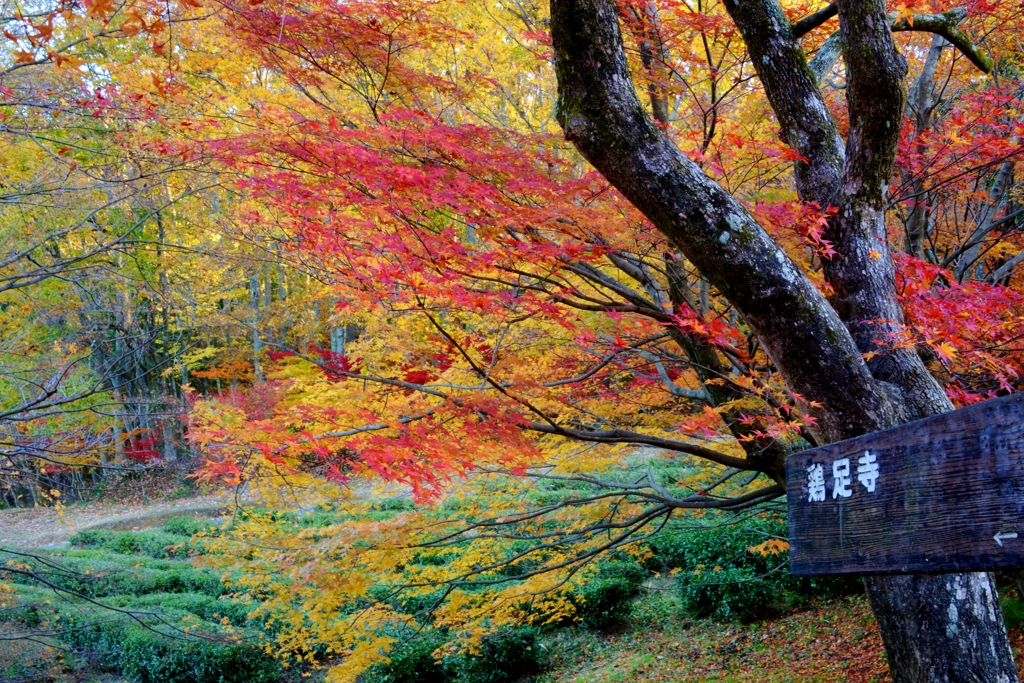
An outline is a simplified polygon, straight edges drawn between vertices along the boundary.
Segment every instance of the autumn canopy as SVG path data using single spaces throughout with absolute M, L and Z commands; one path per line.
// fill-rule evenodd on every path
M 237 587 L 262 591 L 281 624 L 275 647 L 301 658 L 321 646 L 336 681 L 349 680 L 387 656 L 392 630 L 417 616 L 380 597 L 382 588 L 405 596 L 472 648 L 484 634 L 510 624 L 572 618 L 567 588 L 587 582 L 593 560 L 681 520 L 728 512 L 773 513 L 785 499 L 784 459 L 796 451 L 1017 391 L 1024 385 L 1024 198 L 1017 166 L 1024 128 L 1020 8 L 1006 1 L 846 2 L 675 0 L 563 1 L 337 0 L 61 0 L 6 8 L 0 97 L 3 155 L 0 266 L 0 457 L 11 502 L 30 481 L 74 490 L 84 465 L 120 467 L 198 457 L 200 481 L 238 487 L 250 507 L 305 509 L 354 501 L 380 486 L 411 495 L 419 506 L 387 523 L 366 521 L 301 532 L 256 513 L 219 539 L 218 563 L 243 572 Z M 933 592 L 869 583 L 877 616 L 900 597 L 908 606 Z M 537 486 L 564 486 L 571 496 L 538 497 Z M 457 562 L 418 562 L 457 548 Z

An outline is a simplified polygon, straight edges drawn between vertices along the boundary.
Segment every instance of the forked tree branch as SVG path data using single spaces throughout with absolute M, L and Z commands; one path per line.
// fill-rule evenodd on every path
M 892 23 L 891 28 L 892 32 L 919 31 L 940 35 L 967 57 L 983 73 L 990 73 L 994 67 L 994 60 L 988 56 L 976 45 L 968 34 L 958 27 L 966 16 L 966 11 L 962 8 L 955 8 L 943 13 L 914 15 L 912 19 L 902 18 L 898 20 L 896 14 L 887 15 Z M 842 41 L 838 30 L 828 38 L 808 64 L 819 83 L 830 72 L 842 53 Z M 819 12 L 793 25 L 793 35 L 798 38 L 807 32 L 798 33 L 798 26 L 805 21 L 816 17 Z
M 893 22 L 892 31 L 915 31 L 928 32 L 940 35 L 962 52 L 976 67 L 984 73 L 991 73 L 994 66 L 994 60 L 983 53 L 968 35 L 958 27 L 968 13 L 962 8 L 954 8 L 940 14 L 926 14 L 914 15 L 911 20 L 903 18 Z M 889 17 L 895 19 L 893 15 Z
M 559 93 L 557 117 L 569 141 L 629 200 L 681 249 L 691 263 L 732 303 L 758 337 L 791 390 L 824 408 L 808 405 L 829 440 L 861 432 L 864 424 L 886 424 L 888 408 L 875 390 L 874 383 L 847 329 L 819 291 L 737 200 L 682 154 L 650 119 L 637 98 L 623 49 L 615 3 L 610 0 L 553 0 L 551 26 Z M 766 63 L 781 50 L 799 60 L 796 49 L 781 45 L 765 45 Z M 803 67 L 808 87 L 816 87 L 804 60 Z M 826 187 L 837 180 L 835 172 L 821 183 Z M 769 23 L 777 18 L 773 11 L 762 20 Z M 727 4 L 731 14 L 738 3 Z M 834 151 L 832 140 L 824 141 Z

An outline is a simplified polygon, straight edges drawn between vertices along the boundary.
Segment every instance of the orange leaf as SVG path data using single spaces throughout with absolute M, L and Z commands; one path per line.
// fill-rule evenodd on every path
M 42 24 L 37 26 L 33 26 L 37 32 L 36 38 L 40 39 L 43 41 L 48 41 L 52 39 L 53 35 L 53 27 L 51 22 L 47 21 Z
M 913 12 L 906 4 L 901 4 L 897 6 L 897 11 L 896 22 L 898 22 L 902 19 L 906 19 L 907 23 L 911 26 L 913 26 L 914 17 Z
M 76 57 L 68 57 L 57 54 L 53 55 L 57 69 L 62 69 L 66 68 L 71 69 L 75 69 L 84 64 L 85 60 L 80 59 Z
M 114 0 L 86 0 L 87 12 L 87 17 L 92 18 L 99 18 L 104 19 L 109 14 L 115 12 Z

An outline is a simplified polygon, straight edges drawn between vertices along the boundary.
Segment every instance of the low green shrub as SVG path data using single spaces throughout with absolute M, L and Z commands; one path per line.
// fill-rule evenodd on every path
M 544 652 L 538 641 L 539 630 L 532 627 L 520 627 L 485 636 L 482 640 L 477 653 L 463 653 L 446 659 L 444 663 L 453 683 L 506 683 L 522 679 L 542 669 L 545 659 Z
M 44 573 L 46 580 L 58 588 L 93 598 L 122 595 L 140 596 L 155 593 L 202 593 L 216 598 L 227 592 L 219 577 L 212 572 L 195 568 L 185 562 L 152 559 L 138 556 L 118 555 L 96 550 L 48 553 L 49 559 L 64 569 L 57 571 L 36 560 L 26 560 L 27 564 Z M 14 582 L 35 586 L 36 581 L 28 576 L 15 574 L 9 578 Z
M 415 632 L 408 630 L 398 634 L 400 641 L 389 654 L 389 662 L 374 666 L 360 678 L 361 683 L 509 683 L 540 670 L 544 661 L 543 651 L 538 642 L 538 629 L 531 627 L 520 627 L 488 635 L 482 639 L 476 652 L 464 652 L 439 659 L 433 655 L 449 641 L 444 631 L 428 628 Z
M 543 479 L 536 482 L 535 486 L 526 495 L 531 504 L 537 506 L 555 505 L 562 503 L 568 499 L 585 497 L 597 491 L 598 487 L 591 483 L 574 480 L 552 479 Z
M 415 504 L 412 499 L 404 497 L 393 497 L 382 499 L 374 504 L 373 508 L 378 511 L 389 511 L 394 512 L 415 510 Z
M 781 563 L 788 563 L 788 554 L 764 557 L 756 556 L 749 552 L 750 547 L 758 545 L 771 538 L 785 538 L 789 532 L 785 520 L 777 517 L 767 518 L 756 517 L 734 524 L 724 523 L 707 528 L 685 529 L 668 529 L 656 535 L 647 542 L 652 554 L 647 564 L 654 570 L 661 571 L 673 569 L 694 570 L 703 565 L 708 567 L 721 566 L 725 567 L 744 566 L 769 570 Z
M 417 566 L 443 566 L 459 558 L 459 553 L 449 550 L 441 550 L 433 549 L 417 553 L 410 561 L 409 564 Z
M 99 600 L 102 607 L 59 592 L 22 573 L 8 576 L 18 584 L 11 609 L 0 610 L 0 621 L 9 620 L 31 627 L 45 625 L 55 630 L 58 639 L 133 683 L 275 683 L 281 676 L 281 665 L 261 648 L 261 629 L 250 629 L 248 614 L 258 606 L 254 603 L 220 597 L 227 592 L 217 575 L 183 562 L 122 553 L 145 551 L 147 544 L 164 543 L 169 537 L 180 542 L 186 538 L 164 532 L 138 534 L 102 531 L 78 534 L 78 542 L 87 547 L 54 549 L 38 559 L 28 558 L 24 561 L 57 588 Z
M 361 683 L 447 683 L 450 679 L 443 663 L 434 657 L 433 653 L 447 642 L 445 632 L 436 629 L 426 628 L 416 633 L 410 630 L 396 634 L 400 639 L 388 655 L 390 661 L 376 665 L 360 677 Z
M 586 582 L 574 596 L 577 617 L 588 627 L 601 630 L 611 628 L 623 622 L 631 612 L 632 599 L 636 596 L 649 573 L 643 566 L 633 561 L 625 560 L 614 560 L 600 563 L 597 575 Z
M 5 606 L 0 607 L 0 624 L 16 623 L 28 628 L 37 628 L 45 621 L 51 618 L 54 612 L 52 603 L 55 596 L 52 591 L 32 586 L 18 585 L 15 589 L 14 595 L 5 599 Z
M 438 605 L 445 592 L 443 588 L 430 590 L 424 589 L 413 591 L 405 591 L 389 600 L 394 606 L 402 612 L 416 617 L 422 622 L 432 619 L 430 612 Z
M 102 548 L 113 553 L 125 555 L 140 554 L 155 558 L 183 558 L 198 552 L 199 548 L 181 535 L 160 531 L 125 532 L 106 530 L 90 530 L 76 533 L 70 539 L 71 545 L 87 548 Z
M 689 615 L 698 618 L 712 618 L 730 621 L 749 622 L 767 617 L 780 603 L 780 591 L 778 582 L 761 576 L 747 568 L 732 568 L 718 570 L 696 570 L 681 582 L 681 589 L 683 608 Z
M 172 639 L 158 635 L 137 625 L 126 627 L 117 652 L 119 667 L 121 674 L 140 683 L 272 683 L 278 680 L 280 673 L 280 664 L 253 644 Z
M 735 524 L 724 523 L 710 528 L 669 530 L 647 541 L 652 554 L 646 565 L 656 571 L 672 571 L 679 575 L 683 610 L 694 617 L 746 622 L 767 617 L 771 614 L 804 604 L 813 597 L 826 598 L 852 594 L 863 590 L 859 580 L 839 577 L 817 578 L 794 577 L 789 570 L 789 550 L 769 549 L 761 553 L 751 550 L 768 540 L 785 538 L 788 531 L 784 517 L 774 515 L 753 517 Z
M 107 598 L 104 602 L 123 609 L 156 612 L 168 610 L 186 612 L 208 622 L 218 622 L 225 617 L 232 626 L 245 627 L 250 623 L 249 615 L 258 607 L 256 603 L 249 601 L 230 599 L 224 597 L 218 598 L 196 593 L 155 593 L 140 597 L 128 596 L 120 596 L 115 599 Z
M 75 532 L 70 538 L 69 543 L 73 546 L 83 548 L 102 548 L 112 542 L 118 532 L 107 530 L 87 530 Z
M 302 528 L 321 528 L 333 525 L 339 523 L 341 516 L 339 512 L 333 510 L 320 508 L 316 508 L 311 510 L 302 512 L 292 512 L 286 513 L 281 517 L 281 521 L 292 523 Z
M 381 510 L 375 509 L 370 509 L 354 514 L 347 514 L 339 517 L 337 522 L 352 521 L 385 521 L 394 518 L 397 514 L 396 510 L 385 509 Z
M 210 521 L 197 519 L 191 517 L 184 516 L 172 518 L 163 525 L 162 530 L 167 533 L 180 536 L 191 537 L 198 533 L 213 534 L 219 529 L 218 525 Z
M 391 504 L 387 500 L 373 505 L 370 509 L 365 509 L 352 513 L 344 512 L 339 509 L 319 507 L 309 510 L 271 513 L 265 513 L 270 520 L 294 525 L 298 528 L 321 528 L 350 521 L 380 521 L 393 518 L 397 509 L 408 509 L 400 504 Z
M 195 617 L 178 611 L 165 609 L 160 612 L 163 622 L 176 623 L 182 630 L 187 624 L 191 632 L 172 631 L 163 623 L 151 618 L 145 618 L 146 626 L 125 617 L 113 619 L 84 609 L 70 615 L 64 620 L 68 625 L 61 635 L 63 640 L 89 654 L 107 668 L 136 683 L 272 683 L 278 680 L 281 670 L 280 664 L 270 656 L 255 642 L 241 639 L 241 634 L 229 634 L 212 625 L 199 623 Z

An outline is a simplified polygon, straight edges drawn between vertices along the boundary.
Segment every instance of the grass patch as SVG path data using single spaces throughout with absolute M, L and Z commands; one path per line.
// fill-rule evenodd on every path
M 92 663 L 92 672 L 115 674 L 135 683 L 275 683 L 281 679 L 282 665 L 264 651 L 262 623 L 253 623 L 249 616 L 258 605 L 229 598 L 219 575 L 184 562 L 179 549 L 189 547 L 191 534 L 215 532 L 210 524 L 186 518 L 171 520 L 163 529 L 142 532 L 92 531 L 75 534 L 72 547 L 37 551 L 41 559 L 24 558 L 22 567 L 34 569 L 59 591 L 20 573 L 0 577 L 16 585 L 5 609 L 0 609 L 0 626 L 11 632 L 39 630 L 51 633 L 53 643 Z M 26 664 L 1 664 L 1 680 L 58 680 L 68 669 L 52 648 L 47 653 L 45 672 L 26 654 Z M 114 609 L 106 609 L 70 594 L 80 595 Z
M 82 548 L 101 548 L 112 553 L 127 555 L 139 554 L 157 558 L 184 558 L 199 552 L 198 546 L 191 543 L 189 536 L 159 530 L 134 532 L 129 531 L 91 530 L 78 532 L 69 539 L 70 545 Z

